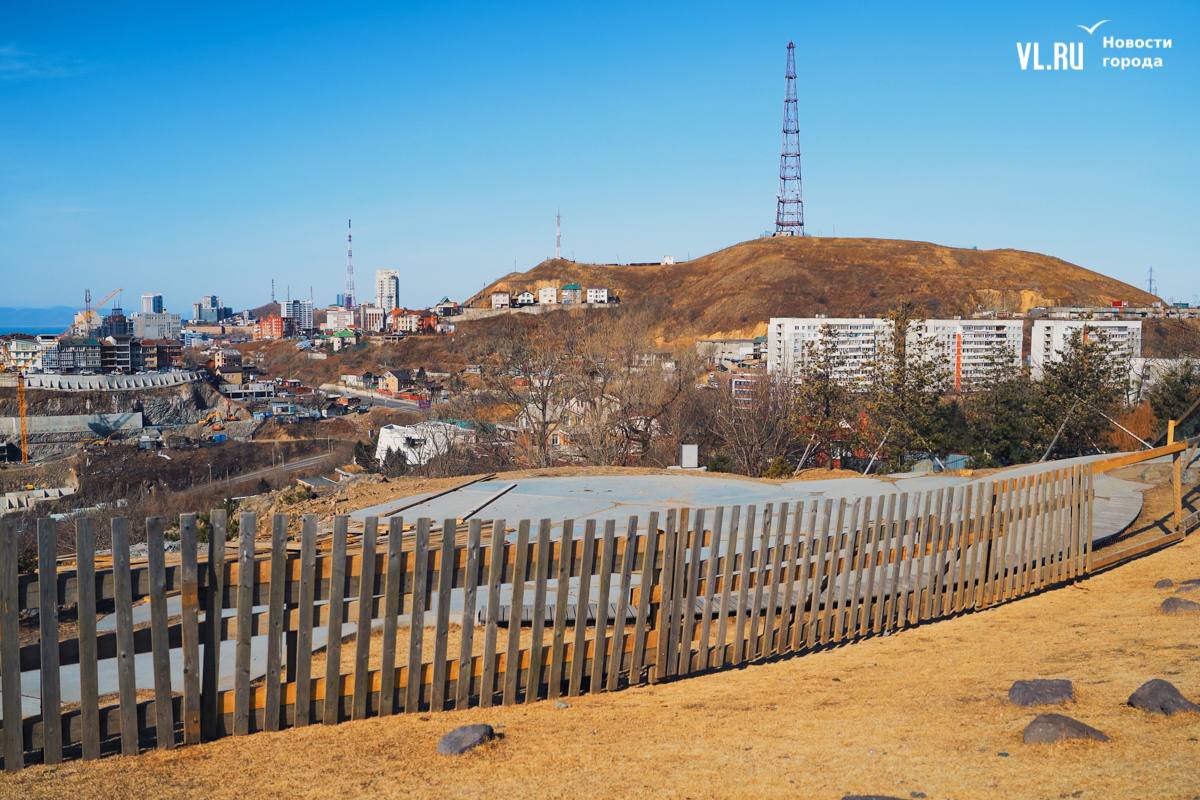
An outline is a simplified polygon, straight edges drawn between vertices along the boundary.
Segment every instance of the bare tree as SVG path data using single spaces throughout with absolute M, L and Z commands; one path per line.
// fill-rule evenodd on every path
M 526 462 L 539 466 L 549 466 L 552 462 L 551 437 L 564 421 L 570 389 L 568 370 L 574 356 L 575 328 L 561 320 L 550 320 L 560 315 L 548 315 L 530 324 L 514 320 L 511 326 L 488 340 L 490 350 L 476 353 L 484 395 L 479 401 L 499 404 L 506 417 L 515 421 L 518 430 L 513 445 Z
M 749 390 L 736 395 L 725 386 L 714 404 L 712 427 L 721 443 L 721 450 L 728 456 L 735 471 L 748 475 L 762 475 L 777 458 L 786 458 L 795 452 L 797 444 L 794 423 L 796 405 L 794 385 L 790 376 L 764 373 L 753 381 Z
M 608 312 L 583 330 L 573 363 L 571 386 L 576 420 L 572 440 L 581 457 L 589 463 L 622 465 L 641 459 L 651 452 L 656 439 L 666 433 L 664 423 L 683 394 L 694 386 L 703 362 L 693 350 L 667 353 L 657 351 L 649 332 L 653 320 L 647 312 Z

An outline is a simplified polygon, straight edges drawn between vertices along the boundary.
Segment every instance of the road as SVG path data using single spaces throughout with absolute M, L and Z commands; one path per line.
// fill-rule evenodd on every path
M 359 390 L 337 384 L 323 384 L 318 388 L 323 392 L 334 394 L 340 394 L 354 396 L 369 401 L 372 405 L 414 411 L 421 411 L 420 407 L 417 402 L 389 397 L 381 394 L 364 390 Z
M 292 472 L 316 466 L 329 456 L 328 452 L 308 457 L 283 464 L 277 464 L 260 468 L 249 472 L 227 478 L 219 479 L 189 487 L 186 491 L 202 491 L 217 487 L 227 486 L 261 478 L 271 474 Z

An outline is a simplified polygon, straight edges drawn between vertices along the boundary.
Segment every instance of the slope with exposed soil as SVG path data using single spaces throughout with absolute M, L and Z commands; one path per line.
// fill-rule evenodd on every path
M 1158 298 L 1127 284 L 1055 257 L 1012 249 L 980 251 L 914 241 L 840 238 L 764 238 L 744 242 L 690 261 L 672 265 L 630 266 L 597 265 L 550 259 L 523 273 L 511 273 L 487 286 L 468 302 L 485 306 L 492 290 L 517 292 L 570 282 L 611 288 L 625 304 L 658 304 L 664 323 L 659 333 L 666 344 L 710 336 L 750 336 L 764 333 L 767 319 L 776 316 L 883 314 L 902 300 L 912 301 L 932 316 L 968 315 L 980 311 L 1025 312 L 1034 307 L 1053 305 L 1108 305 L 1117 299 L 1145 305 Z

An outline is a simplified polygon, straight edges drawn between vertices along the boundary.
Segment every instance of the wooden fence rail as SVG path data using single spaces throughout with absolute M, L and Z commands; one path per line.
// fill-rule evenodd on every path
M 1078 578 L 1091 569 L 1092 470 L 1075 463 L 1030 475 L 923 491 L 839 500 L 806 497 L 787 502 L 705 509 L 679 508 L 625 520 L 443 521 L 370 518 L 352 542 L 346 516 L 335 518 L 331 537 L 320 539 L 315 516 L 303 517 L 299 541 L 288 542 L 288 517 L 239 515 L 236 542 L 224 542 L 231 520 L 214 510 L 202 529 L 193 513 L 178 519 L 179 554 L 164 553 L 165 521 L 145 520 L 149 558 L 131 563 L 128 520 L 113 520 L 111 560 L 96 558 L 93 530 L 85 518 L 75 522 L 76 564 L 58 564 L 56 522 L 38 523 L 39 571 L 17 575 L 16 535 L 0 534 L 0 672 L 4 768 L 184 744 L 257 731 L 399 713 L 525 702 L 654 682 L 825 647 L 991 606 Z M 22 645 L 22 615 L 36 613 L 39 636 Z M 58 610 L 75 606 L 76 628 L 62 636 Z M 22 694 L 40 697 L 40 714 L 22 714 Z M 113 608 L 111 630 L 97 631 L 97 609 Z M 68 676 L 72 701 L 62 700 Z

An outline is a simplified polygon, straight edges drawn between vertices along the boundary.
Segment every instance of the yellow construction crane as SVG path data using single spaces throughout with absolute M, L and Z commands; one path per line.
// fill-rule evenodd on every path
M 90 289 L 85 289 L 85 307 L 83 313 L 83 323 L 85 327 L 89 329 L 92 325 L 92 319 L 94 313 L 98 323 L 100 313 L 92 309 L 101 309 L 109 300 L 123 291 L 123 288 L 118 288 L 111 291 L 93 306 L 91 299 L 91 294 Z M 61 335 L 65 336 L 70 335 L 75 332 L 75 325 L 73 324 Z M 90 331 L 86 330 L 82 332 L 87 333 Z

